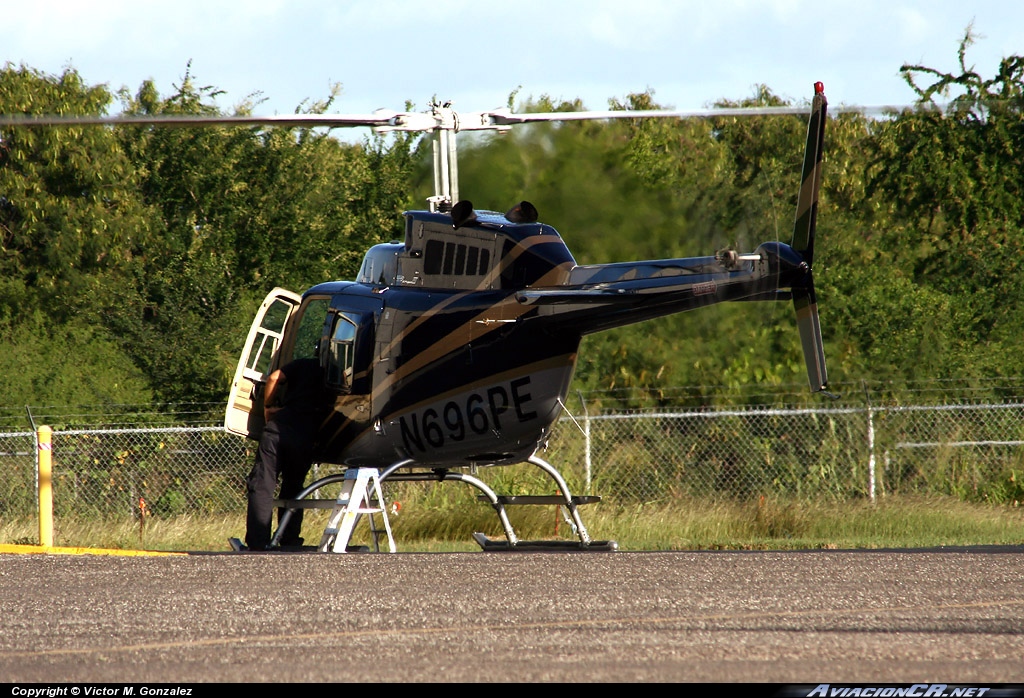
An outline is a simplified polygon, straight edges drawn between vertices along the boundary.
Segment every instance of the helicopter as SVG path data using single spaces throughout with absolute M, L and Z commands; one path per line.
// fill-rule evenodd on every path
M 434 135 L 435 193 L 425 210 L 405 211 L 404 239 L 371 246 L 354 281 L 320 282 L 300 294 L 278 287 L 269 292 L 253 322 L 233 379 L 225 416 L 226 431 L 256 440 L 263 426 L 261 390 L 270 372 L 294 359 L 316 357 L 336 402 L 320 431 L 320 462 L 380 470 L 380 480 L 459 480 L 477 487 L 497 510 L 505 531 L 505 542 L 476 535 L 480 546 L 524 549 L 530 544 L 517 539 L 503 510 L 506 503 L 558 503 L 568 511 L 579 540 L 568 545 L 585 549 L 615 549 L 614 541 L 592 541 L 577 509 L 596 498 L 575 497 L 556 468 L 539 456 L 564 405 L 583 336 L 726 301 L 793 301 L 811 391 L 829 393 L 812 269 L 827 104 L 822 83 L 815 84 L 792 243 L 766 242 L 747 254 L 730 249 L 704 257 L 578 265 L 557 230 L 541 222 L 533 204 L 522 200 L 503 213 L 477 209 L 471 201 L 458 199 L 455 131 L 555 120 L 663 117 L 677 112 L 574 112 L 513 115 L 503 111 L 463 116 L 435 103 L 431 114 L 392 114 L 377 130 L 430 130 Z M 522 463 L 538 466 L 557 483 L 558 496 L 501 497 L 472 474 L 478 468 Z M 334 475 L 314 482 L 295 499 L 300 500 L 344 476 Z
M 601 497 L 574 495 L 559 470 L 540 456 L 562 412 L 584 336 L 724 302 L 792 301 L 795 311 L 810 389 L 830 396 L 812 269 L 827 110 L 823 84 L 814 83 L 792 242 L 767 241 L 748 253 L 726 248 L 709 256 L 579 265 L 555 228 L 542 222 L 534 204 L 521 200 L 503 212 L 481 209 L 459 196 L 456 134 L 463 131 L 506 131 L 520 124 L 590 120 L 749 115 L 753 109 L 575 111 L 513 114 L 508 108 L 464 114 L 435 101 L 425 113 L 382 111 L 360 115 L 55 117 L 0 120 L 4 124 L 161 124 L 170 126 L 252 124 L 289 127 L 368 127 L 381 134 L 395 131 L 430 133 L 434 159 L 434 193 L 425 209 L 404 211 L 404 238 L 368 248 L 355 279 L 323 281 L 299 293 L 278 287 L 269 292 L 253 320 L 233 376 L 224 416 L 226 432 L 258 441 L 264 427 L 263 392 L 270 374 L 295 359 L 318 359 L 334 405 L 319 429 L 317 463 L 339 465 L 346 471 L 315 480 L 293 499 L 274 501 L 286 509 L 270 546 L 275 546 L 293 511 L 322 504 L 316 493 L 365 469 L 375 470 L 378 481 L 459 481 L 477 488 L 498 514 L 506 540 L 473 535 L 484 550 L 574 549 L 615 551 L 617 543 L 591 539 L 578 508 Z M 556 504 L 567 513 L 577 541 L 523 541 L 517 537 L 504 508 L 511 504 Z M 557 485 L 557 495 L 502 496 L 476 476 L 479 468 L 525 464 L 541 468 Z M 804 114 L 806 110 L 788 107 L 757 108 L 759 114 Z M 339 549 L 326 532 L 319 550 Z

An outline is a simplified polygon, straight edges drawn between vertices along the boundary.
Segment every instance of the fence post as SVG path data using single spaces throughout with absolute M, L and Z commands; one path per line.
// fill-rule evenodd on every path
M 868 418 L 868 434 L 869 456 L 869 497 L 872 502 L 875 502 L 876 488 L 876 469 L 875 446 L 875 439 L 873 423 L 873 408 L 869 405 L 867 412 Z
M 867 409 L 868 433 L 867 433 L 869 453 L 868 473 L 869 481 L 869 497 L 872 502 L 875 502 L 876 480 L 875 436 L 874 432 L 873 419 L 874 412 L 868 387 L 866 381 L 862 380 L 862 388 L 864 392 Z
M 52 429 L 48 426 L 42 425 L 37 428 L 36 436 L 37 444 L 37 457 L 39 528 L 39 544 L 44 547 L 53 547 L 53 509 L 52 486 Z

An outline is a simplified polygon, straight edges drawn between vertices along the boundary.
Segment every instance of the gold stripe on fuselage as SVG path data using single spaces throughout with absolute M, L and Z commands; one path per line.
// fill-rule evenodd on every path
M 488 308 L 407 361 L 397 369 L 375 385 L 372 392 L 373 404 L 391 389 L 392 385 L 469 342 L 480 338 L 499 329 L 507 322 L 516 320 L 533 308 L 519 303 L 511 295 Z M 546 244 L 552 240 L 541 235 L 534 235 L 520 242 L 503 258 L 501 263 L 487 275 L 475 289 L 456 293 L 424 312 L 400 332 L 398 337 L 393 337 L 382 354 L 390 356 L 401 342 L 403 336 L 410 333 L 429 320 L 473 293 L 489 290 L 493 282 L 523 253 L 533 246 L 539 244 Z M 534 284 L 540 287 L 558 285 L 568 278 L 569 264 L 563 264 L 552 269 Z

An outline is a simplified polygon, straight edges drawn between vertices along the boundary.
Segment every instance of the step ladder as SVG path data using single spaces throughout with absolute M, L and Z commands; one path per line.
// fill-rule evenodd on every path
M 379 538 L 382 533 L 386 534 L 388 545 L 388 552 L 396 552 L 395 545 L 381 490 L 379 472 L 374 468 L 353 468 L 346 471 L 342 488 L 324 531 L 318 548 L 318 552 L 330 552 L 343 553 L 348 552 L 350 539 L 357 523 L 364 514 L 369 517 L 375 552 L 380 552 Z M 374 517 L 380 515 L 385 530 L 380 530 Z

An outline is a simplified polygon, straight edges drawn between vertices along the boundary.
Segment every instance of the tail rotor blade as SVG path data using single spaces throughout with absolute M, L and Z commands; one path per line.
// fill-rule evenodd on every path
M 797 288 L 793 290 L 793 298 L 810 387 L 813 392 L 822 392 L 828 394 L 828 383 L 824 352 L 816 298 L 813 286 L 806 288 Z

